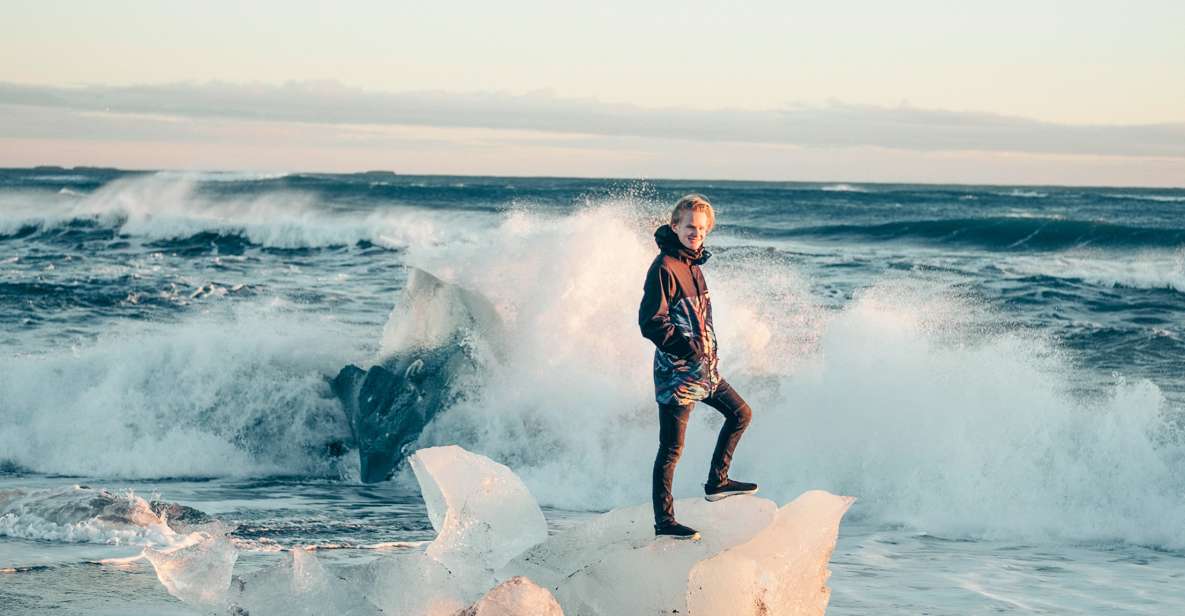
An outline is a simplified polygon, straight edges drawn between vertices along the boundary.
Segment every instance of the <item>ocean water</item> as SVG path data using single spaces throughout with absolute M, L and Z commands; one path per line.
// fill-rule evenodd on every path
M 343 567 L 422 545 L 434 535 L 413 477 L 404 471 L 385 484 L 361 485 L 355 458 L 338 447 L 349 431 L 325 380 L 347 363 L 367 365 L 382 352 L 384 331 L 403 317 L 397 301 L 411 265 L 488 296 L 505 321 L 511 354 L 470 397 L 441 414 L 421 437 L 421 445 L 456 443 L 511 466 L 538 498 L 554 530 L 605 510 L 647 501 L 657 428 L 649 368 L 652 349 L 636 330 L 643 272 L 656 251 L 651 234 L 679 195 L 700 191 L 716 205 L 718 217 L 705 274 L 712 289 L 723 373 L 754 407 L 754 419 L 737 452 L 732 475 L 761 483 L 763 494 L 783 503 L 812 487 L 856 496 L 833 558 L 831 614 L 1167 614 L 1185 611 L 1185 190 L 1151 189 L 913 185 L 308 174 L 170 173 L 40 168 L 0 170 L 0 493 L 0 613 L 12 614 L 194 613 L 167 593 L 146 561 L 123 561 L 162 539 L 136 512 L 151 500 L 182 504 L 232 528 L 242 574 L 277 561 L 288 547 L 315 547 L 322 562 Z M 719 419 L 706 407 L 693 414 L 675 495 L 692 496 L 705 473 Z

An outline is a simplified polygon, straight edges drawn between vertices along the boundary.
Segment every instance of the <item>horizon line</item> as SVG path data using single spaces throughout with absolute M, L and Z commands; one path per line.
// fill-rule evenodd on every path
M 854 185 L 889 186 L 941 186 L 1108 189 L 1185 190 L 1185 184 L 1169 186 L 1098 184 L 997 183 L 938 182 L 922 181 L 868 181 L 849 179 L 805 180 L 775 179 L 746 179 L 699 177 L 624 177 L 585 175 L 538 175 L 514 174 L 504 175 L 461 173 L 402 173 L 386 169 L 369 169 L 354 171 L 287 170 L 246 168 L 239 169 L 189 168 L 126 168 L 98 165 L 74 165 L 69 167 L 58 164 L 38 164 L 24 167 L 0 166 L 0 171 L 12 171 L 42 169 L 113 171 L 128 173 L 159 173 L 163 172 L 190 173 L 242 173 L 281 174 L 276 179 L 289 176 L 310 175 L 345 176 L 372 173 L 387 173 L 398 177 L 512 178 L 516 179 L 593 180 L 631 182 L 704 182 Z

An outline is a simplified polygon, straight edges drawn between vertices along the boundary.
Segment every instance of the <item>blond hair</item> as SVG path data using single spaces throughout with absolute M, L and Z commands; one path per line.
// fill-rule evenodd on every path
M 704 196 L 697 194 L 688 194 L 679 199 L 671 213 L 670 225 L 673 229 L 678 226 L 685 212 L 703 212 L 706 214 L 708 221 L 707 231 L 711 231 L 715 223 L 715 216 L 713 208 L 709 201 Z

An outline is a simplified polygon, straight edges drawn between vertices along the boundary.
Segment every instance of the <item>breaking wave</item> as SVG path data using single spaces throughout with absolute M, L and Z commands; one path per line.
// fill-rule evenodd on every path
M 278 474 L 341 476 L 350 460 L 331 457 L 334 445 L 346 439 L 348 430 L 324 379 L 330 370 L 361 353 L 354 336 L 344 335 L 332 320 L 309 320 L 269 305 L 248 304 L 221 314 L 208 314 L 158 328 L 134 322 L 111 329 L 90 346 L 31 356 L 10 355 L 0 360 L 0 411 L 5 426 L 0 432 L 0 455 L 7 463 L 36 472 L 108 477 L 252 476 Z
M 1032 190 L 1014 189 L 1006 193 L 996 193 L 1001 196 L 1019 198 L 1023 198 L 1040 199 L 1048 197 L 1048 193 Z
M 353 208 L 348 204 L 326 203 L 311 193 L 278 190 L 254 194 L 219 194 L 199 190 L 199 182 L 242 180 L 236 175 L 233 180 L 214 180 L 208 177 L 163 172 L 158 174 L 118 178 L 85 195 L 70 191 L 50 195 L 34 192 L 6 192 L 1 203 L 0 238 L 22 238 L 37 234 L 58 234 L 80 229 L 102 229 L 121 235 L 156 241 L 180 240 L 204 234 L 226 237 L 240 237 L 253 244 L 278 248 L 299 248 L 355 245 L 362 242 L 393 248 L 437 243 L 466 238 L 466 229 L 479 229 L 483 213 L 434 210 L 391 203 L 384 207 Z
M 187 524 L 208 522 L 209 518 L 200 512 L 187 507 L 159 501 L 149 501 L 129 491 L 121 493 L 75 485 L 67 487 L 33 490 L 0 490 L 0 536 L 47 541 L 120 545 L 141 545 L 170 543 L 175 534 L 174 526 L 180 528 Z
M 1185 195 L 1169 195 L 1147 194 L 1105 194 L 1100 196 L 1112 199 L 1147 201 L 1166 203 L 1185 203 Z
M 755 408 L 754 421 L 734 459 L 734 477 L 761 482 L 763 491 L 782 502 L 811 487 L 859 496 L 856 514 L 943 535 L 1053 537 L 1185 547 L 1184 419 L 1153 382 L 1097 375 L 1073 363 L 1052 340 L 1008 329 L 1003 319 L 943 285 L 904 279 L 880 280 L 838 309 L 825 307 L 795 266 L 766 251 L 736 252 L 708 262 L 724 374 Z M 663 214 L 661 205 L 627 200 L 596 203 L 569 215 L 548 216 L 517 209 L 498 216 L 482 242 L 437 242 L 432 233 L 407 235 L 403 261 L 487 296 L 505 319 L 511 357 L 489 374 L 483 389 L 440 416 L 425 430 L 421 444 L 456 443 L 513 467 L 544 504 L 577 509 L 603 509 L 647 500 L 657 433 L 650 367 L 653 347 L 638 334 L 636 321 L 643 274 L 655 251 L 650 233 Z M 10 464 L 36 471 L 140 477 L 290 473 L 349 477 L 325 445 L 347 431 L 323 378 L 379 343 L 332 320 L 288 315 L 249 303 L 236 314 L 199 317 L 155 330 L 140 324 L 109 333 L 92 346 L 43 356 L 0 358 L 0 396 L 5 420 L 0 445 Z M 163 238 L 227 228 L 273 242 L 356 241 L 376 233 L 351 216 L 328 216 L 311 205 L 220 201 L 209 204 L 171 180 L 152 178 L 88 197 L 82 211 L 128 232 Z M 1177 246 L 1185 231 L 1059 220 L 999 218 L 817 227 L 789 232 L 805 236 L 887 239 L 909 235 L 978 246 Z M 695 495 L 705 475 L 719 418 L 703 406 L 693 414 L 675 494 Z M 174 221 L 128 197 L 150 187 L 179 191 Z M 273 215 L 295 232 L 277 235 Z M 300 226 L 301 210 L 316 223 Z
M 1109 259 L 1102 256 L 1085 256 L 1063 255 L 1034 258 L 1011 258 L 1001 267 L 1006 271 L 1028 275 L 1037 275 L 1065 279 L 1078 280 L 1104 287 L 1123 287 L 1139 289 L 1165 289 L 1185 293 L 1185 249 L 1174 253 L 1154 253 L 1130 255 L 1123 259 Z

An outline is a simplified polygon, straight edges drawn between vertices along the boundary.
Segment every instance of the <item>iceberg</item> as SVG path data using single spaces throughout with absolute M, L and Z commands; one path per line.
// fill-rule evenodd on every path
M 451 569 L 480 568 L 491 571 L 500 568 L 518 554 L 545 540 L 548 534 L 546 522 L 536 501 L 524 484 L 508 467 L 454 445 L 419 450 L 410 458 L 411 466 L 420 485 L 430 520 L 439 535 L 427 548 L 427 554 Z
M 550 592 L 536 584 L 526 577 L 516 576 L 498 585 L 483 596 L 479 601 L 462 612 L 457 616 L 563 616 L 562 608 Z
M 702 531 L 703 540 L 692 542 L 654 537 L 650 504 L 614 510 L 550 537 L 535 499 L 507 467 L 456 446 L 422 449 L 410 458 L 438 535 L 426 553 L 446 563 L 455 575 L 468 570 L 494 570 L 493 579 L 506 580 L 522 576 L 552 591 L 563 609 L 574 614 L 625 616 L 636 614 L 823 614 L 829 598 L 827 565 L 837 539 L 839 523 L 854 499 L 811 490 L 780 509 L 774 501 L 754 496 L 739 496 L 712 503 L 699 498 L 679 500 L 680 519 Z
M 746 543 L 774 521 L 777 507 L 773 501 L 751 496 L 740 496 L 709 504 L 701 498 L 679 500 L 676 505 L 682 521 L 700 530 L 703 540 L 687 541 L 654 537 L 653 514 L 650 504 L 614 510 L 554 536 L 516 559 L 508 569 L 529 576 L 553 589 L 562 606 L 573 613 L 614 615 L 676 613 L 686 614 L 689 574 L 696 565 L 736 545 Z
M 359 588 L 368 589 L 369 599 L 386 614 L 425 616 L 453 616 L 471 604 L 496 582 L 491 575 L 466 569 L 451 570 L 424 552 L 409 552 L 390 555 L 367 565 L 358 583 Z
M 420 449 L 407 459 L 420 486 L 430 521 L 438 535 L 424 551 L 393 554 L 367 565 L 358 586 L 383 613 L 423 616 L 454 616 L 482 604 L 483 598 L 501 580 L 493 573 L 516 555 L 547 538 L 547 525 L 537 502 L 519 478 L 507 467 L 457 446 Z M 494 607 L 525 593 L 534 596 L 520 582 L 491 596 L 480 614 L 498 614 Z
M 810 490 L 782 507 L 768 499 L 746 494 L 711 503 L 699 498 L 678 500 L 680 519 L 702 531 L 702 541 L 684 541 L 654 536 L 650 504 L 616 509 L 550 536 L 539 505 L 522 482 L 508 467 L 454 445 L 421 449 L 409 458 L 437 536 L 425 549 L 388 555 L 365 565 L 330 571 L 310 551 L 292 550 L 288 561 L 230 583 L 236 551 L 223 534 L 195 532 L 166 550 L 144 549 L 169 592 L 186 602 L 207 607 L 221 603 L 233 614 L 402 614 L 418 616 L 559 616 L 565 613 L 584 616 L 683 615 L 821 616 L 829 603 L 828 564 L 838 536 L 839 523 L 855 498 Z
M 384 331 L 380 361 L 366 370 L 352 364 L 345 366 L 329 382 L 331 390 L 340 402 L 359 456 L 362 482 L 369 483 L 384 481 L 398 468 L 420 434 L 435 416 L 476 390 L 484 365 L 501 361 L 506 354 L 504 327 L 495 307 L 483 296 L 439 279 L 424 270 L 411 268 L 409 280 Z
M 728 614 L 739 616 L 778 614 L 801 616 L 824 614 L 831 593 L 826 584 L 830 574 L 827 564 L 836 544 L 840 520 L 854 501 L 854 497 L 840 496 L 816 490 L 806 492 L 779 510 L 771 523 L 750 539 L 696 564 L 691 570 L 688 582 L 688 611 L 692 614 Z

